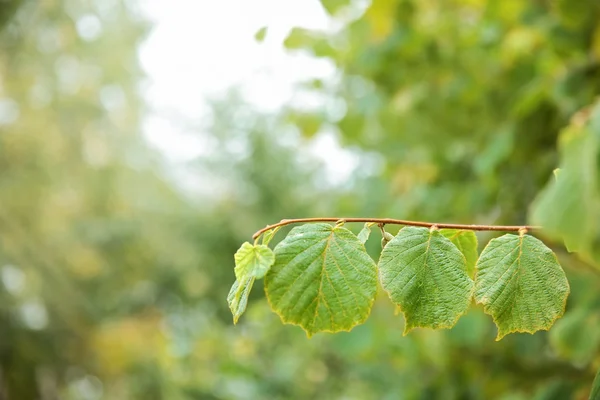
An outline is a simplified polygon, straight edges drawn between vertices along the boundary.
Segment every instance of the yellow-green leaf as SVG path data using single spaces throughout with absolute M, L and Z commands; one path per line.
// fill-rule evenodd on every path
M 262 244 L 264 245 L 268 245 L 275 235 L 280 229 L 282 227 L 278 227 L 271 229 L 263 233 L 262 238 Z
M 368 239 L 370 235 L 371 229 L 371 227 L 375 224 L 367 222 L 361 230 L 357 236 L 360 241 L 364 244 Z
M 266 36 L 268 28 L 265 26 L 264 26 L 257 31 L 254 36 L 255 40 L 260 43 L 261 42 L 263 42 Z
M 415 327 L 426 327 L 435 329 L 452 327 L 468 309 L 472 296 L 473 282 L 467 274 L 465 257 L 452 242 L 438 231 L 425 228 L 405 227 L 386 245 L 381 254 L 379 265 L 381 283 L 393 302 L 400 307 L 406 318 L 405 334 Z
M 228 304 L 233 316 L 234 325 L 237 323 L 240 317 L 244 312 L 246 308 L 248 300 L 248 297 L 251 291 L 255 278 L 253 277 L 245 277 L 240 280 L 236 280 L 232 286 L 229 293 L 227 297 Z
M 318 332 L 330 332 L 347 331 L 364 322 L 369 315 L 376 293 L 377 280 L 376 265 L 366 252 L 363 243 L 349 230 L 341 226 L 319 223 L 305 225 L 294 228 L 286 238 L 279 243 L 275 249 L 275 263 L 265 278 L 265 291 L 271 307 L 281 318 L 283 322 L 301 326 L 309 336 Z
M 275 260 L 273 252 L 270 248 L 265 245 L 253 245 L 246 241 L 234 255 L 235 263 L 235 274 L 237 279 L 241 280 L 247 277 L 263 278 L 273 264 Z
M 475 297 L 477 303 L 482 304 L 486 313 L 492 316 L 498 328 L 497 340 L 512 332 L 523 332 L 534 333 L 539 330 L 548 330 L 558 318 L 563 315 L 570 288 L 564 272 L 553 252 L 539 240 L 529 235 L 507 234 L 490 241 L 482 253 L 477 263 Z

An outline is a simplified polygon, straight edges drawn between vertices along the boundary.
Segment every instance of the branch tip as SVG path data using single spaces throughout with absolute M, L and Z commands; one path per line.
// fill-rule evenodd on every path
M 384 225 L 389 224 L 423 227 L 427 227 L 434 230 L 439 229 L 452 229 L 476 231 L 494 231 L 517 232 L 522 236 L 529 231 L 542 229 L 538 226 L 511 226 L 489 225 L 470 225 L 446 223 L 436 223 L 417 221 L 413 221 L 385 218 L 348 218 L 326 217 L 317 217 L 315 218 L 282 219 L 279 223 L 268 225 L 264 228 L 256 232 L 252 237 L 254 239 L 258 238 L 261 234 L 269 230 L 282 226 L 299 223 L 322 222 L 332 222 L 338 224 L 361 222 L 377 224 L 383 232 Z

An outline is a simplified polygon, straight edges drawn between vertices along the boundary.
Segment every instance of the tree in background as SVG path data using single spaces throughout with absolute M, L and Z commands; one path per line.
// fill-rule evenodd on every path
M 558 240 L 555 245 L 573 288 L 566 315 L 547 333 L 512 335 L 494 344 L 495 328 L 479 309 L 471 311 L 450 331 L 420 330 L 402 338 L 403 322 L 386 301 L 378 301 L 368 322 L 349 333 L 306 338 L 300 329 L 282 326 L 256 289 L 244 320 L 233 328 L 225 300 L 233 275 L 233 252 L 258 228 L 281 218 L 321 215 L 368 215 L 455 222 L 523 224 L 531 214 L 551 228 L 547 234 L 561 240 L 560 223 L 545 219 L 561 206 L 578 204 L 579 188 L 587 188 L 583 218 L 592 225 L 596 205 L 598 158 L 594 139 L 571 142 L 567 138 L 598 135 L 596 119 L 585 118 L 560 134 L 561 153 L 557 153 L 557 137 L 576 112 L 592 103 L 598 92 L 598 9 L 595 2 L 454 1 L 375 0 L 371 2 L 322 1 L 343 28 L 333 33 L 294 29 L 284 44 L 331 60 L 340 70 L 337 82 L 311 81 L 301 89 L 318 94 L 326 105 L 318 110 L 288 106 L 276 115 L 262 115 L 234 96 L 214 104 L 209 130 L 215 144 L 211 154 L 190 165 L 211 190 L 197 197 L 185 192 L 139 135 L 144 108 L 136 88 L 143 78 L 135 51 L 149 26 L 130 2 L 25 2 L 2 31 L 0 59 L 0 359 L 2 394 L 6 398 L 129 399 L 234 399 L 345 398 L 354 399 L 487 398 L 540 399 L 586 398 L 597 366 L 600 335 L 597 259 L 587 254 L 598 231 L 587 227 L 579 256 L 566 253 Z M 361 166 L 343 186 L 323 186 L 322 167 L 303 150 L 315 137 L 331 131 L 358 157 Z M 572 165 L 581 147 L 589 150 L 581 174 Z M 567 183 L 553 184 L 552 170 L 558 166 Z M 560 213 L 568 220 L 578 208 L 571 205 Z M 551 200 L 568 192 L 576 199 Z M 571 184 L 580 175 L 591 180 Z

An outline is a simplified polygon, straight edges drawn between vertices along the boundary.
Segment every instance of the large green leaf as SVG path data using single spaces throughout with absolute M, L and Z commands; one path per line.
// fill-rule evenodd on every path
M 475 267 L 478 257 L 478 252 L 477 248 L 478 244 L 476 235 L 473 231 L 463 230 L 446 229 L 439 231 L 447 238 L 459 249 L 466 259 L 467 274 L 473 279 Z
M 283 322 L 300 325 L 310 336 L 317 332 L 329 332 L 346 331 L 365 321 L 369 314 L 376 294 L 377 280 L 376 265 L 366 252 L 364 246 L 354 234 L 345 228 L 322 223 L 305 225 L 294 228 L 286 238 L 279 243 L 275 249 L 275 263 L 265 278 L 265 291 L 272 308 L 281 318 Z
M 227 297 L 228 304 L 231 311 L 233 315 L 234 324 L 236 324 L 241 315 L 244 313 L 247 305 L 249 295 L 251 291 L 255 278 L 253 277 L 245 277 L 240 280 L 236 280 L 232 286 L 229 293 Z
M 529 235 L 519 235 L 507 234 L 490 241 L 482 253 L 477 264 L 475 295 L 476 302 L 484 306 L 484 311 L 492 316 L 498 328 L 497 341 L 510 332 L 524 332 L 533 333 L 539 330 L 547 330 L 552 326 L 555 320 L 563 315 L 570 288 L 564 272 L 553 252 L 539 240 Z
M 247 277 L 263 278 L 275 261 L 274 253 L 270 248 L 265 245 L 253 245 L 246 241 L 234 255 L 235 263 L 235 274 L 237 279 L 241 280 Z
M 425 228 L 405 227 L 383 248 L 379 263 L 381 283 L 394 303 L 398 305 L 406 317 L 405 334 L 415 327 L 442 328 L 450 328 L 456 323 L 460 316 L 468 310 L 473 290 L 473 282 L 467 274 L 465 258 L 455 245 L 439 231 Z

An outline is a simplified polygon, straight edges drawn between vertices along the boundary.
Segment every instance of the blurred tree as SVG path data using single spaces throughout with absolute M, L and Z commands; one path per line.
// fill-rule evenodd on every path
M 324 104 L 318 110 L 288 106 L 280 115 L 262 115 L 233 95 L 212 105 L 209 155 L 190 166 L 203 190 L 191 197 L 162 166 L 160 157 L 148 149 L 139 131 L 144 110 L 137 87 L 143 77 L 135 50 L 149 28 L 132 1 L 94 1 L 54 0 L 23 3 L 3 28 L 0 39 L 0 394 L 6 398 L 127 399 L 278 399 L 301 398 L 388 399 L 586 398 L 599 360 L 597 317 L 600 306 L 598 270 L 561 251 L 572 289 L 568 312 L 549 334 L 512 335 L 494 344 L 495 328 L 479 309 L 467 314 L 453 330 L 443 332 L 420 330 L 402 338 L 402 322 L 386 300 L 377 303 L 369 322 L 347 334 L 319 335 L 308 341 L 299 329 L 282 325 L 263 300 L 252 301 L 240 325 L 232 327 L 225 298 L 233 276 L 233 252 L 255 229 L 282 218 L 315 215 L 366 215 L 486 223 L 524 223 L 530 205 L 559 163 L 555 139 L 576 111 L 591 103 L 600 85 L 598 2 L 555 0 L 542 2 L 458 0 L 452 3 L 414 0 L 322 1 L 341 29 L 333 33 L 293 29 L 285 44 L 331 60 L 339 69 L 339 80 L 306 82 L 302 90 L 317 94 Z M 323 179 L 323 166 L 305 151 L 314 139 L 334 131 L 342 144 L 353 151 L 360 166 L 345 184 L 336 187 Z M 254 300 L 264 298 L 256 286 Z

